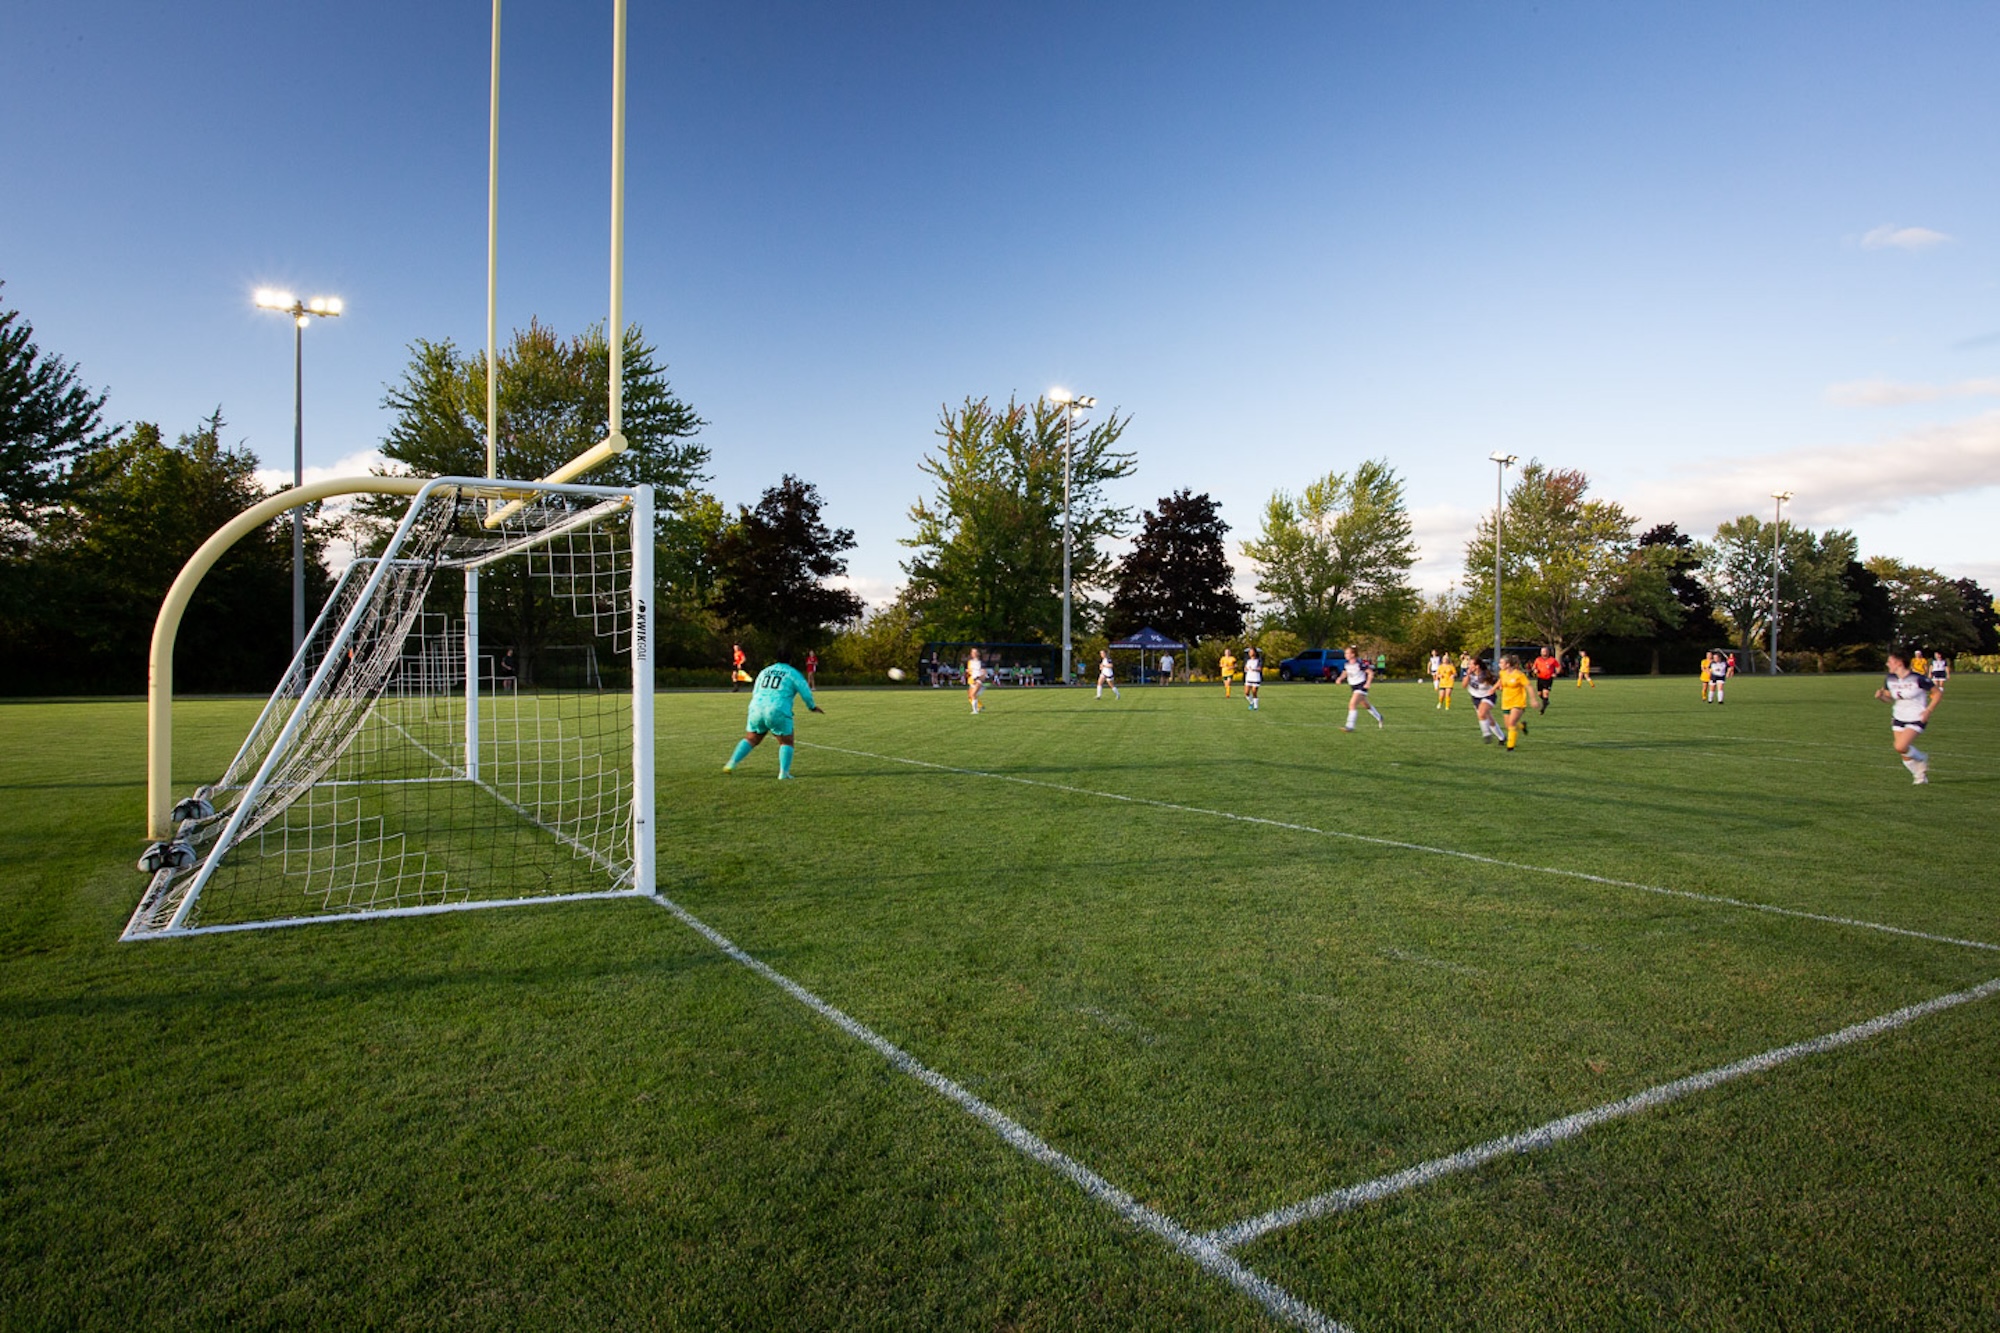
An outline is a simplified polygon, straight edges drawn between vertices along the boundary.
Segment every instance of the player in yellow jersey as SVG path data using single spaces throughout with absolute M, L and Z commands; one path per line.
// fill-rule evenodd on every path
M 1505 715 L 1505 748 L 1509 751 L 1515 750 L 1518 737 L 1524 729 L 1523 718 L 1530 699 L 1530 678 L 1522 670 L 1517 657 L 1510 655 L 1503 657 L 1499 680 L 1500 706 Z
M 1594 690 L 1594 680 L 1591 676 L 1591 659 L 1587 651 L 1579 651 L 1576 686 L 1581 689 L 1587 681 Z
M 1226 648 L 1222 654 L 1219 664 L 1219 669 L 1224 685 L 1225 698 L 1231 698 L 1231 684 L 1237 665 L 1237 658 Z
M 1457 669 L 1455 665 L 1448 656 L 1439 656 L 1434 676 L 1435 686 L 1439 702 L 1437 707 L 1447 711 L 1451 709 Z

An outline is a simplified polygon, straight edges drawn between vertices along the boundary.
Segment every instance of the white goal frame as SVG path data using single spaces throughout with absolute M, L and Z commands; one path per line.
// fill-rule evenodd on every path
M 357 560 L 346 570 L 230 767 L 249 761 L 268 723 L 290 709 L 283 726 L 233 800 L 226 823 L 196 815 L 178 821 L 171 844 L 199 857 L 195 865 L 166 865 L 155 873 L 121 938 L 128 941 L 557 901 L 653 895 L 656 887 L 653 644 L 654 640 L 654 498 L 651 486 L 617 487 L 446 476 L 422 482 L 381 556 Z M 463 678 L 448 683 L 463 694 L 466 709 L 461 752 L 439 758 L 450 766 L 453 779 L 471 783 L 614 878 L 604 891 L 508 895 L 505 885 L 478 885 L 479 899 L 305 913 L 251 921 L 200 924 L 194 916 L 203 891 L 236 842 L 258 801 L 360 629 L 391 570 L 412 563 L 398 558 L 426 506 L 446 490 L 485 506 L 489 528 L 500 513 L 514 514 L 545 496 L 594 502 L 586 508 L 480 555 L 436 564 L 464 572 Z M 631 664 L 629 866 L 621 866 L 539 819 L 481 779 L 479 588 L 481 568 L 539 549 L 618 512 L 629 514 L 629 628 L 626 635 Z M 333 754 L 344 755 L 382 700 L 378 690 Z M 205 786 L 179 809 L 218 793 Z M 317 650 L 319 662 L 301 688 L 296 687 Z M 346 595 L 354 583 L 366 580 L 355 596 Z M 206 844 L 196 854 L 188 839 Z

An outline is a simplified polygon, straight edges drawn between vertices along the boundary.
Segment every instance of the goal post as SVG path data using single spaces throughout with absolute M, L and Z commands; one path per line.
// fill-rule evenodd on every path
M 130 939 L 563 899 L 653 893 L 653 497 L 651 488 L 445 478 L 423 482 L 381 554 L 352 563 L 227 769 L 172 809 L 173 836 L 148 851 L 156 870 L 123 938 Z M 529 655 L 542 645 L 585 650 L 595 687 L 502 690 L 495 631 Z

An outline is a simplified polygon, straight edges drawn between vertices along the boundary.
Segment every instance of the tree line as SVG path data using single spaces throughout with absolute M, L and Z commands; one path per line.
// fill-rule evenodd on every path
M 143 692 L 152 625 L 167 588 L 197 547 L 227 521 L 266 497 L 251 450 L 228 442 L 220 408 L 170 440 L 157 423 L 109 424 L 106 392 L 86 387 L 75 364 L 41 349 L 23 312 L 0 305 L 0 630 L 10 650 L 0 657 L 0 695 Z M 860 597 L 828 582 L 845 573 L 853 533 L 826 523 L 818 489 L 796 476 L 782 476 L 753 504 L 730 510 L 705 488 L 709 453 L 697 437 L 705 422 L 672 391 L 657 352 L 636 325 L 625 332 L 622 424 L 630 448 L 594 472 L 592 480 L 657 488 L 658 657 L 667 667 L 708 668 L 740 640 L 759 654 L 821 646 L 864 610 Z M 292 565 L 289 517 L 281 517 L 243 539 L 207 574 L 184 619 L 176 657 L 176 683 L 187 692 L 268 692 L 290 659 Z M 566 338 L 535 321 L 513 335 L 497 360 L 499 475 L 541 477 L 603 437 L 607 423 L 608 345 L 602 327 Z M 401 379 L 386 389 L 385 473 L 484 476 L 486 360 L 446 341 L 418 339 Z M 538 649 L 579 642 L 587 630 L 554 610 L 525 577 L 496 574 L 482 585 L 482 637 L 495 650 L 513 646 L 530 681 Z M 306 523 L 307 615 L 315 614 L 333 585 L 330 555 L 380 550 L 405 501 L 375 496 L 338 515 L 312 505 Z M 434 609 L 456 615 L 455 594 L 438 589 Z
M 1149 626 L 1195 647 L 1196 666 L 1252 639 L 1272 655 L 1356 641 L 1410 664 L 1433 648 L 1474 648 L 1490 640 L 1495 515 L 1480 520 L 1457 587 L 1425 598 L 1410 581 L 1417 554 L 1405 482 L 1387 459 L 1370 459 L 1273 494 L 1238 549 L 1255 570 L 1256 605 L 1236 595 L 1227 524 L 1211 495 L 1176 489 L 1142 512 L 1112 502 L 1112 485 L 1136 475 L 1127 414 L 1086 421 L 1068 403 L 970 398 L 940 410 L 935 443 L 919 464 L 925 492 L 910 506 L 903 588 L 873 612 L 842 582 L 855 535 L 829 522 L 817 487 L 789 473 L 733 510 L 709 490 L 707 423 L 672 389 L 657 350 L 636 325 L 624 331 L 623 429 L 630 446 L 592 479 L 656 487 L 657 652 L 663 668 L 710 674 L 739 642 L 755 657 L 818 649 L 828 670 L 870 674 L 914 663 L 924 641 L 1060 643 L 1065 511 L 1069 518 L 1074 639 L 1083 658 L 1110 639 Z M 1566 652 L 1583 645 L 1616 670 L 1684 670 L 1707 647 L 1761 645 L 1769 628 L 1772 539 L 1778 537 L 1780 650 L 1822 670 L 1872 665 L 1893 639 L 1955 654 L 2000 652 L 2000 624 L 1990 592 L 1972 581 L 1860 552 L 1853 533 L 1735 518 L 1701 540 L 1669 523 L 1643 530 L 1620 504 L 1593 495 L 1587 474 L 1532 461 L 1518 472 L 1501 508 L 1505 637 Z M 106 393 L 85 388 L 75 365 L 40 350 L 22 314 L 0 304 L 0 626 L 13 650 L 0 661 L 0 693 L 131 693 L 143 689 L 152 618 L 169 583 L 201 540 L 263 495 L 250 450 L 227 442 L 220 408 L 168 441 L 157 423 L 106 424 Z M 496 438 L 501 476 L 542 476 L 605 436 L 609 346 L 602 326 L 566 337 L 533 320 L 499 351 Z M 267 691 L 289 656 L 290 521 L 280 518 L 241 543 L 206 577 L 183 629 L 176 676 L 189 691 Z M 385 389 L 384 471 L 418 475 L 484 475 L 486 359 L 443 340 L 416 339 L 401 380 Z M 581 638 L 523 579 L 496 578 L 481 588 L 485 640 L 514 647 L 530 681 L 537 651 Z M 309 611 L 328 593 L 332 552 L 379 549 L 403 502 L 382 497 L 336 516 L 315 506 L 307 524 Z

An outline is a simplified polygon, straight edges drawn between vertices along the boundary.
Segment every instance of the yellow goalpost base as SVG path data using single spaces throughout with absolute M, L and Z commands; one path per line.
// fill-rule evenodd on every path
M 418 477 L 368 476 L 330 479 L 311 483 L 270 496 L 232 519 L 198 548 L 171 585 L 156 619 L 149 659 L 147 836 L 155 841 L 173 838 L 172 735 L 173 654 L 182 617 L 200 581 L 227 550 L 249 533 L 296 507 L 339 495 L 363 493 L 416 496 L 430 478 Z

